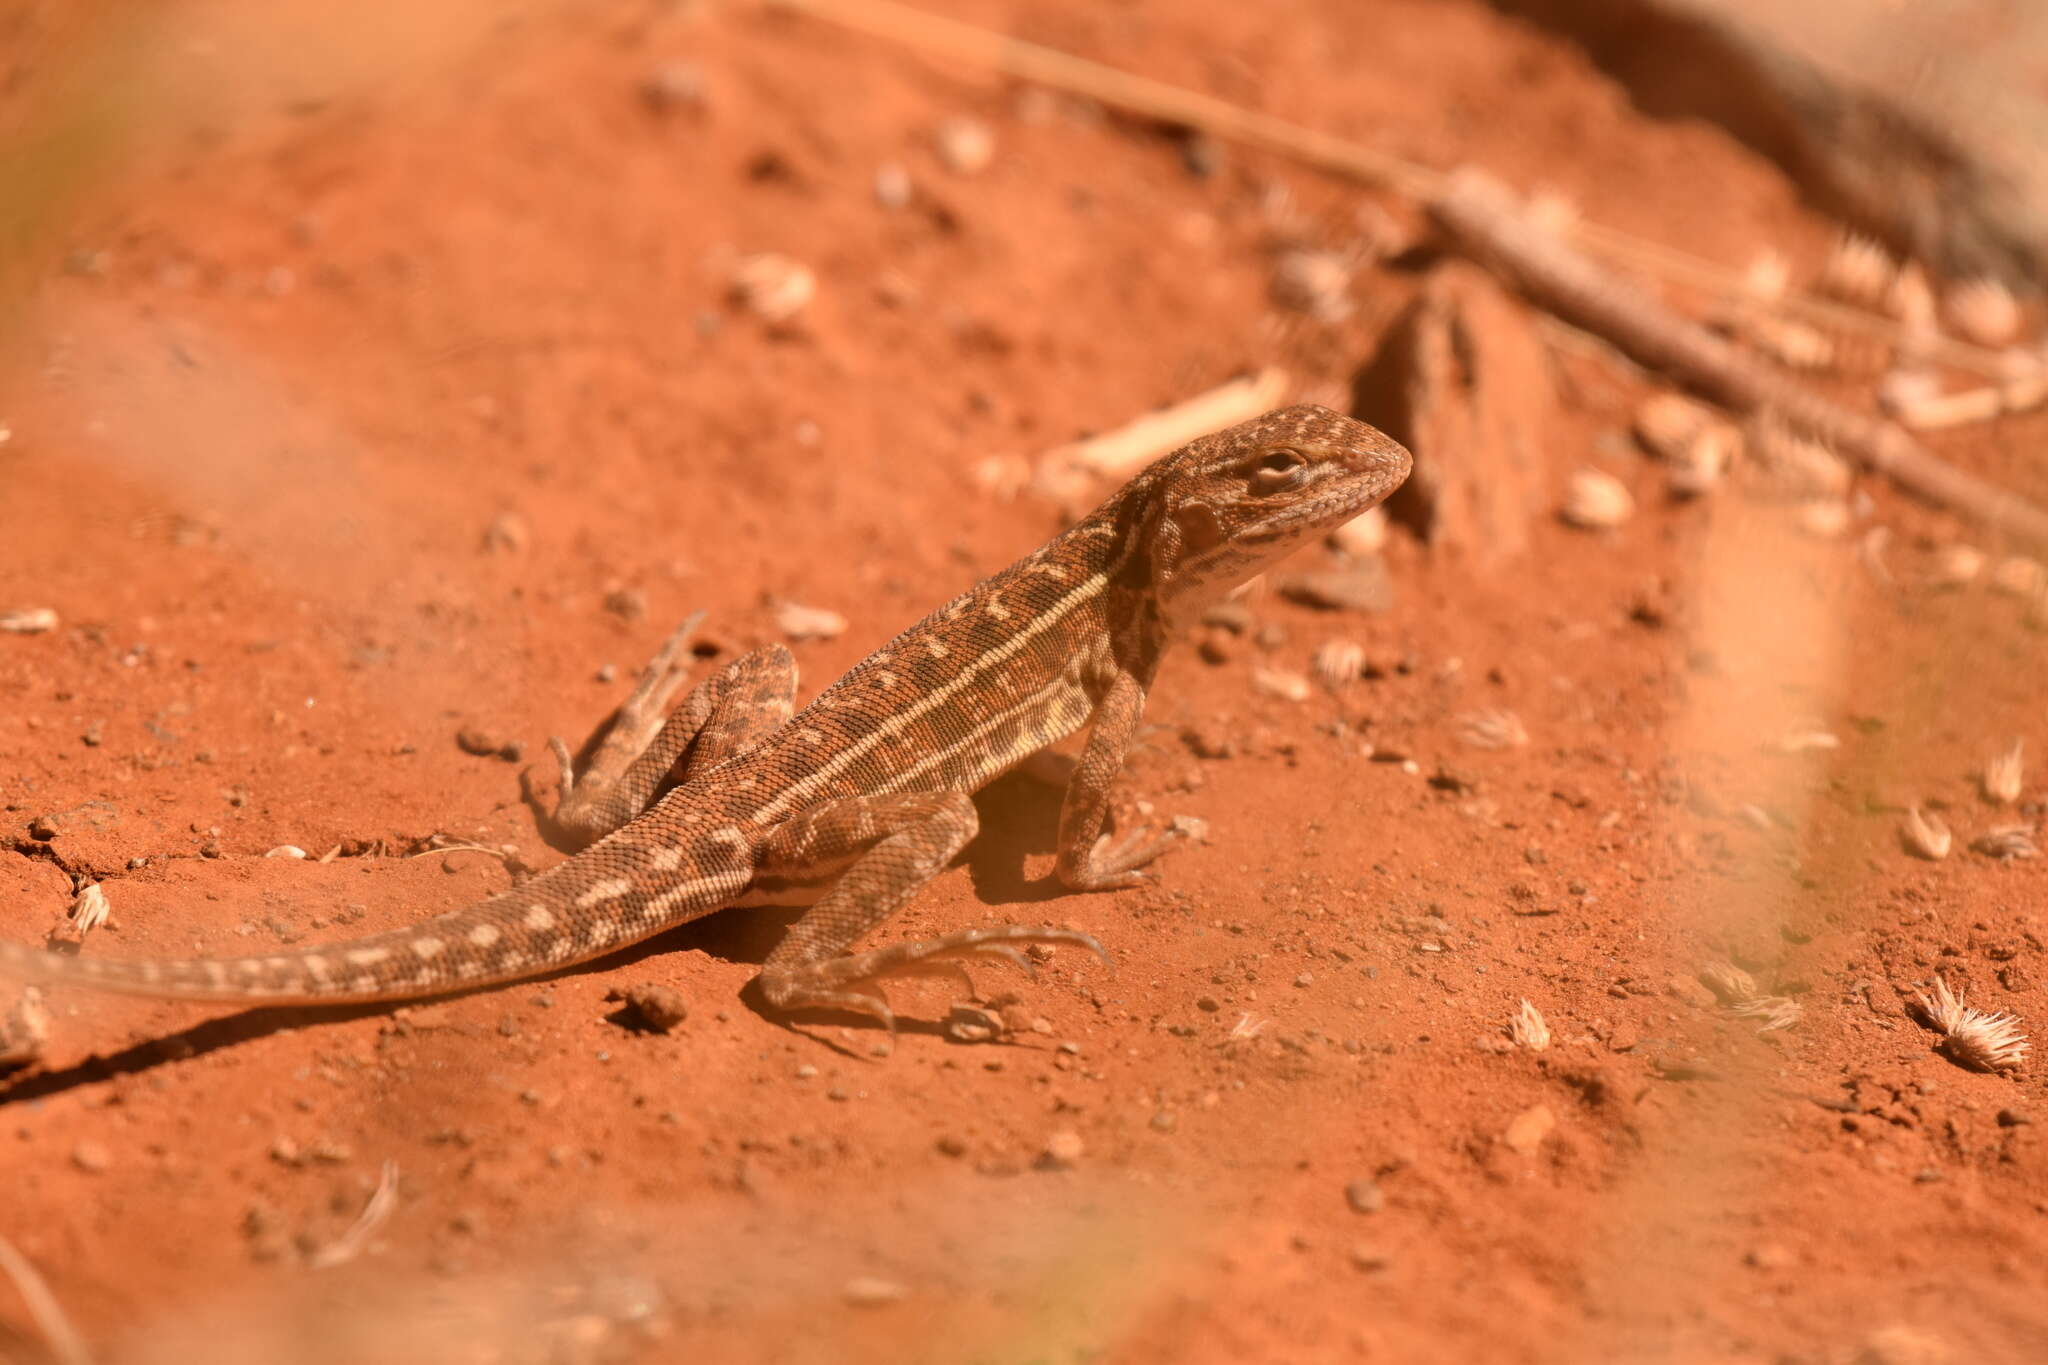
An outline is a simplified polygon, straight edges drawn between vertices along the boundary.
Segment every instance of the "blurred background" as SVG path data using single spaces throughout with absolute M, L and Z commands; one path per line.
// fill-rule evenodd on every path
M 2024 1037 L 2048 1013 L 2041 859 L 2048 373 L 2038 289 L 2048 231 L 2048 12 L 2019 0 L 1311 0 L 1269 5 L 921 0 L 16 3 L 0 22 L 0 933 L 115 954 L 237 952 L 392 928 L 488 894 L 555 858 L 520 789 L 547 735 L 586 736 L 679 619 L 703 609 L 703 667 L 774 640 L 796 650 L 808 696 L 935 605 L 1041 544 L 1175 442 L 1289 401 L 1351 410 L 1415 450 L 1409 488 L 1208 618 L 1154 690 L 1118 819 L 1201 821 L 1154 887 L 1074 898 L 1049 879 L 1059 788 L 1020 772 L 980 796 L 982 839 L 889 933 L 1046 917 L 1100 936 L 1117 967 L 1056 957 L 1031 981 L 988 978 L 966 1023 L 939 989 L 904 993 L 895 1053 L 849 1019 L 779 1020 L 742 990 L 790 916 L 739 911 L 555 979 L 395 1009 L 242 1013 L 63 994 L 0 1025 L 21 1066 L 0 1093 L 12 1297 L 0 1293 L 0 1356 L 21 1360 L 1524 1361 L 1923 1362 L 2048 1359 L 2048 1101 Z M 673 986 L 689 1017 L 666 1034 L 625 1028 L 609 991 Z M 66 909 L 97 884 L 114 916 L 95 930 Z

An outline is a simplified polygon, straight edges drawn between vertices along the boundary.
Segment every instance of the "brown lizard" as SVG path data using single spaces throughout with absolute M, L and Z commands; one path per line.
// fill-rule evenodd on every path
M 1103 954 L 1092 936 L 1054 927 L 976 928 L 854 952 L 851 945 L 889 918 L 963 849 L 979 827 L 970 792 L 1085 724 L 1091 731 L 1062 801 L 1056 874 L 1076 892 L 1131 886 L 1176 836 L 1142 830 L 1116 843 L 1104 832 L 1111 794 L 1164 648 L 1203 609 L 1280 557 L 1383 500 L 1410 472 L 1409 453 L 1370 426 L 1322 408 L 1298 405 L 1196 440 L 1149 466 L 1083 521 L 898 635 L 792 716 L 796 664 L 779 644 L 744 655 L 694 688 L 671 716 L 663 711 L 680 684 L 692 618 L 655 657 L 580 778 L 563 746 L 557 824 L 589 847 L 519 886 L 397 931 L 265 954 L 180 960 L 67 957 L 0 942 L 0 974 L 149 996 L 273 1004 L 400 1000 L 515 980 L 599 956 L 726 907 L 751 904 L 811 904 L 763 962 L 758 984 L 774 1009 L 839 1008 L 894 1023 L 879 984 L 893 978 L 964 974 L 963 961 L 990 958 L 1027 966 L 1018 945 L 1070 943 Z

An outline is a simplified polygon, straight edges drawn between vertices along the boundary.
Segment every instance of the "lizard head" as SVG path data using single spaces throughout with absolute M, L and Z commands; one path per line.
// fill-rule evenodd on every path
M 1408 450 L 1370 425 L 1317 405 L 1299 405 L 1274 410 L 1257 419 L 1199 438 L 1154 465 L 1151 578 L 1164 614 L 1170 622 L 1182 623 L 1292 551 L 1381 502 L 1406 479 L 1413 464 Z

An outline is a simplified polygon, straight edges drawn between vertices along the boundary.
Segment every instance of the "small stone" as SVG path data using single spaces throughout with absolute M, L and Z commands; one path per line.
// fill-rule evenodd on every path
M 639 1026 L 658 1033 L 667 1033 L 686 1020 L 689 1006 L 681 993 L 668 986 L 655 983 L 640 983 L 628 987 L 623 994 L 628 1013 Z
M 297 859 L 302 860 L 309 857 L 307 851 L 298 846 L 286 844 L 274 847 L 263 854 L 265 858 Z
M 1283 597 L 1300 604 L 1327 610 L 1379 613 L 1391 609 L 1393 602 L 1392 580 L 1383 563 L 1376 558 L 1362 561 L 1346 569 L 1292 574 L 1279 578 L 1274 586 Z
M 1366 1214 L 1378 1212 L 1385 1206 L 1384 1192 L 1374 1180 L 1359 1180 L 1346 1184 L 1344 1192 L 1347 1204 L 1355 1213 Z
M 1044 1169 L 1069 1169 L 1079 1162 L 1085 1150 L 1085 1144 L 1078 1133 L 1070 1129 L 1061 1129 L 1050 1135 L 1040 1156 L 1038 1164 Z
M 1162 1133 L 1171 1133 L 1177 1130 L 1177 1116 L 1170 1110 L 1160 1110 L 1153 1114 L 1150 1121 L 1150 1126 L 1154 1131 Z
M 642 81 L 639 88 L 641 98 L 651 112 L 664 115 L 683 110 L 701 110 L 707 103 L 705 81 L 700 68 L 685 62 L 670 62 L 662 65 Z
M 602 601 L 603 609 L 622 620 L 631 622 L 643 619 L 647 613 L 647 603 L 645 594 L 634 588 L 620 587 L 607 592 Z
M 1297 988 L 1306 988 L 1312 985 L 1314 979 L 1311 973 L 1305 971 L 1298 974 L 1293 983 Z
M 1786 1269 L 1795 1264 L 1796 1258 L 1788 1248 L 1776 1243 L 1764 1243 L 1749 1250 L 1745 1255 L 1745 1263 L 1756 1269 L 1771 1271 Z
M 496 735 L 477 727 L 463 727 L 456 736 L 456 743 L 463 752 L 478 756 L 496 756 L 505 745 Z
M 775 609 L 775 618 L 778 629 L 795 642 L 834 639 L 848 628 L 846 618 L 839 613 L 826 609 L 805 606 L 794 603 L 782 603 Z
M 1579 469 L 1570 477 L 1559 514 L 1567 524 L 1583 529 L 1604 529 L 1618 526 L 1627 521 L 1635 512 L 1634 499 L 1625 485 L 1611 475 L 1595 469 Z
M 1391 1264 L 1391 1257 L 1383 1251 L 1365 1244 L 1355 1244 L 1347 1251 L 1347 1258 L 1353 1267 L 1361 1272 L 1374 1273 L 1386 1270 Z
M 975 175 L 986 169 L 992 162 L 995 151 L 995 137 L 987 124 L 969 117 L 956 117 L 945 120 L 936 131 L 935 142 L 939 157 L 949 170 L 962 175 Z
M 531 539 L 529 527 L 525 519 L 516 513 L 507 511 L 495 518 L 486 529 L 482 540 L 483 548 L 488 552 L 523 554 L 529 547 Z
M 28 826 L 28 833 L 32 839 L 46 842 L 59 838 L 60 828 L 52 818 L 46 815 L 33 817 Z
M 1524 1156 L 1533 1156 L 1556 1126 L 1556 1117 L 1547 1105 L 1537 1105 L 1520 1113 L 1510 1122 L 1503 1135 L 1503 1140 L 1510 1149 Z
M 741 305 L 766 322 L 780 323 L 790 321 L 810 303 L 816 292 L 816 276 L 808 267 L 788 257 L 773 253 L 763 253 L 742 258 L 736 265 L 730 277 L 732 294 Z
M 876 200 L 882 207 L 893 210 L 904 208 L 911 202 L 914 192 L 914 185 L 908 172 L 901 164 L 891 162 L 878 167 L 874 175 L 873 188 Z
M 901 1301 L 907 1296 L 907 1288 L 898 1282 L 878 1277 L 860 1276 L 846 1282 L 842 1290 L 842 1296 L 849 1305 L 857 1307 L 877 1307 Z
M 73 1163 L 83 1172 L 95 1174 L 102 1173 L 112 1166 L 112 1156 L 105 1144 L 87 1138 L 79 1142 L 74 1148 L 72 1154 Z

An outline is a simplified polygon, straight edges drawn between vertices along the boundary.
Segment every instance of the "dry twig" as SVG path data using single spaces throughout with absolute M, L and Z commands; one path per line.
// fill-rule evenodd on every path
M 1470 170 L 1458 173 L 1429 206 L 1437 221 L 1469 250 L 1492 262 L 1541 305 L 1613 342 L 1640 363 L 1680 379 L 1702 394 L 1740 413 L 1767 412 L 1814 435 L 1864 467 L 1885 474 L 1903 488 L 1934 503 L 1962 511 L 2017 538 L 2048 545 L 2048 511 L 1938 460 L 1899 426 L 1859 413 L 1820 395 L 1744 353 L 1703 326 L 1681 316 L 1529 221 L 1519 201 L 1505 186 L 1484 173 Z
M 14 1285 L 36 1326 L 50 1346 L 52 1356 L 62 1365 L 92 1365 L 92 1356 L 56 1298 L 31 1262 L 5 1236 L 0 1236 L 0 1269 Z

